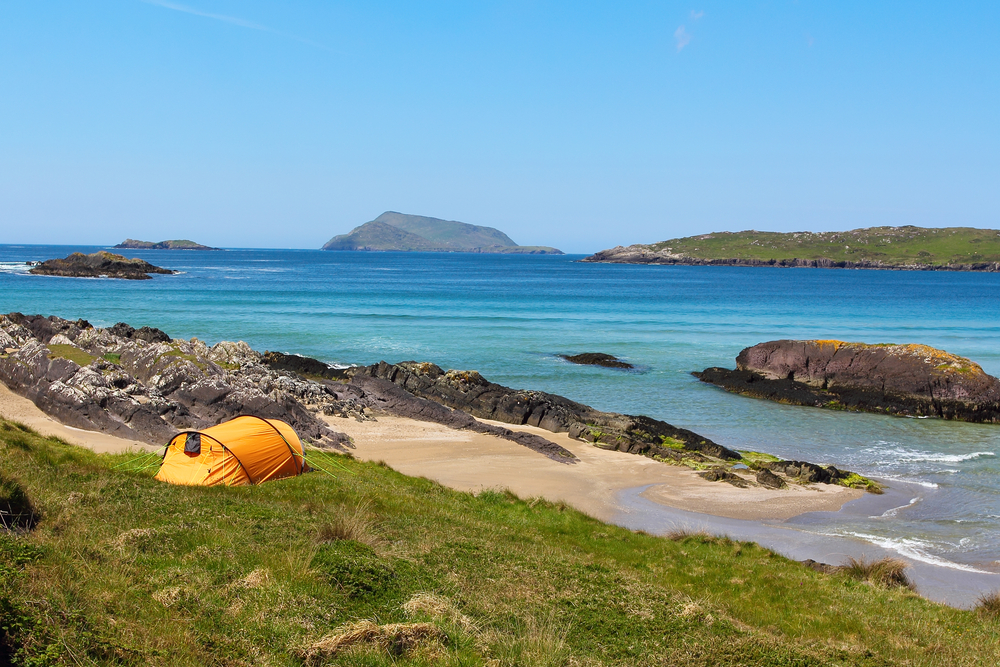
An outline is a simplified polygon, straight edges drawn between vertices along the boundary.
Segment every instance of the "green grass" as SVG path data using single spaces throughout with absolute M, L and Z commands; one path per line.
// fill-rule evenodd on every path
M 67 359 L 76 363 L 81 366 L 86 366 L 98 358 L 73 345 L 65 344 L 51 344 L 47 346 L 50 352 L 49 359 L 62 358 Z
M 127 456 L 98 455 L 0 420 L 0 488 L 21 507 L 30 506 L 40 519 L 31 532 L 0 532 L 0 664 L 237 665 L 327 664 L 397 666 L 632 665 L 994 665 L 1000 661 L 1000 620 L 990 614 L 958 610 L 926 601 L 905 588 L 886 589 L 839 575 L 823 575 L 755 545 L 706 535 L 681 535 L 675 541 L 604 524 L 561 505 L 497 490 L 474 495 L 449 490 L 428 480 L 406 477 L 384 466 L 336 457 L 349 472 L 308 474 L 255 487 L 213 488 L 171 486 L 152 480 L 152 471 L 128 471 Z
M 654 251 L 664 250 L 701 259 L 756 259 L 760 260 L 815 259 L 830 259 L 834 261 L 879 261 L 889 264 L 926 264 L 933 265 L 1000 261 L 1000 231 L 969 228 L 924 228 L 905 226 L 901 227 L 877 227 L 841 232 L 805 232 L 785 233 L 750 231 L 722 232 L 663 241 L 649 246 Z
M 116 365 L 120 365 L 121 354 L 113 353 L 105 353 L 103 356 L 104 359 Z
M 862 489 L 872 493 L 879 494 L 883 493 L 883 487 L 875 481 L 853 472 L 845 478 L 836 480 L 838 484 L 851 488 Z
M 747 451 L 740 450 L 738 453 L 740 453 L 742 457 L 741 462 L 745 464 L 750 468 L 755 470 L 759 468 L 761 463 L 768 463 L 780 461 L 780 457 L 761 452 Z
M 685 450 L 685 442 L 681 440 L 668 436 L 660 436 L 661 444 L 664 447 L 677 450 Z

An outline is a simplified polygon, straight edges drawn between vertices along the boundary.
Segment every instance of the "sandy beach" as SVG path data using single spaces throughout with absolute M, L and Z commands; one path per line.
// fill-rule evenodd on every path
M 381 460 L 404 474 L 429 478 L 451 488 L 474 492 L 486 489 L 509 489 L 521 497 L 541 497 L 553 501 L 561 501 L 596 518 L 610 522 L 622 509 L 617 497 L 625 490 L 648 485 L 642 497 L 664 506 L 721 517 L 750 520 L 787 519 L 806 512 L 839 510 L 846 502 L 862 497 L 863 491 L 832 485 L 792 486 L 778 491 L 757 487 L 741 489 L 726 483 L 704 481 L 691 469 L 665 464 L 645 457 L 597 448 L 590 444 L 569 438 L 566 433 L 553 433 L 539 428 L 481 421 L 538 435 L 571 450 L 580 460 L 574 464 L 556 462 L 515 443 L 489 435 L 451 429 L 441 425 L 391 416 L 379 416 L 377 421 L 359 422 L 353 419 L 326 417 L 331 427 L 348 434 L 355 440 L 354 455 L 363 460 Z

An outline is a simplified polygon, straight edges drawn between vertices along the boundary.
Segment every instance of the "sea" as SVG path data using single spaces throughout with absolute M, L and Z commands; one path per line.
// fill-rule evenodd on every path
M 835 339 L 873 343 L 921 343 L 971 358 L 991 374 L 1000 376 L 1000 273 L 617 265 L 580 263 L 580 255 L 549 256 L 436 253 L 323 252 L 318 250 L 120 251 L 181 273 L 140 281 L 29 276 L 25 263 L 103 248 L 75 246 L 0 245 L 0 312 L 42 313 L 108 326 L 120 321 L 160 328 L 176 338 L 198 338 L 208 343 L 242 339 L 255 348 L 311 356 L 337 366 L 413 360 L 433 362 L 446 369 L 476 370 L 491 380 L 508 386 L 553 392 L 606 411 L 648 415 L 702 434 L 730 448 L 766 452 L 785 458 L 836 465 L 882 481 L 891 492 L 876 511 L 846 511 L 799 523 L 798 529 L 824 536 L 840 536 L 899 554 L 912 561 L 970 573 L 1000 572 L 1000 426 L 821 410 L 741 397 L 700 382 L 690 373 L 713 366 L 734 367 L 735 356 L 745 347 L 773 339 Z M 631 371 L 574 365 L 558 356 L 583 352 L 607 352 L 635 365 Z

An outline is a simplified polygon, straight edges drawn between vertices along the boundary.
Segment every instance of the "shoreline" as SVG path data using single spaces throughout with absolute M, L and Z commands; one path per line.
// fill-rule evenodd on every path
M 495 436 L 402 417 L 379 415 L 376 422 L 324 416 L 324 421 L 354 438 L 353 456 L 366 461 L 382 461 L 404 475 L 428 478 L 455 490 L 473 492 L 509 489 L 522 498 L 541 497 L 553 502 L 562 502 L 602 522 L 662 535 L 678 529 L 723 534 L 735 539 L 752 541 L 794 560 L 810 559 L 836 565 L 851 557 L 898 557 L 910 564 L 909 574 L 921 596 L 956 607 L 972 607 L 980 594 L 1000 588 L 1000 573 L 974 572 L 922 561 L 854 537 L 807 531 L 802 526 L 830 521 L 834 517 L 885 510 L 908 495 L 901 490 L 881 497 L 845 487 L 821 485 L 773 490 L 758 488 L 741 489 L 722 482 L 707 482 L 689 468 L 665 464 L 646 457 L 598 448 L 586 442 L 569 439 L 568 434 L 486 420 L 482 422 L 547 437 L 578 455 L 578 464 L 559 463 L 513 442 Z M 99 453 L 156 450 L 154 446 L 97 432 L 67 426 L 46 415 L 28 399 L 16 394 L 0 382 L 0 416 Z
M 613 498 L 622 490 L 644 484 L 658 487 L 658 503 L 691 512 L 699 508 L 709 515 L 739 519 L 787 519 L 810 511 L 836 511 L 849 501 L 865 496 L 865 491 L 834 485 L 791 486 L 778 491 L 760 487 L 738 488 L 724 482 L 708 482 L 690 468 L 666 464 L 644 456 L 603 449 L 568 436 L 538 428 L 480 419 L 483 423 L 544 437 L 577 455 L 579 462 L 572 464 L 556 462 L 513 442 L 492 436 L 401 417 L 378 416 L 375 422 L 360 422 L 339 417 L 324 417 L 328 425 L 354 438 L 354 456 L 363 460 L 384 461 L 402 474 L 427 477 L 453 489 L 474 492 L 489 489 L 509 489 L 521 497 L 540 496 L 554 502 L 562 501 L 595 518 L 608 523 L 620 509 Z

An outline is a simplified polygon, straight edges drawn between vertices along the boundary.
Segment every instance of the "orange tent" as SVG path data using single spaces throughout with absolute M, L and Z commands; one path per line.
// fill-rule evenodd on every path
M 298 475 L 309 469 L 305 462 L 302 444 L 293 428 L 283 421 L 252 416 L 240 416 L 222 424 L 199 431 L 187 431 L 174 436 L 165 449 L 160 469 L 154 479 L 180 485 L 248 485 Z

